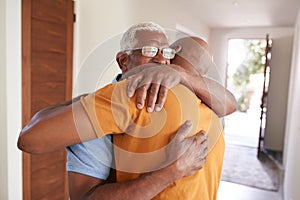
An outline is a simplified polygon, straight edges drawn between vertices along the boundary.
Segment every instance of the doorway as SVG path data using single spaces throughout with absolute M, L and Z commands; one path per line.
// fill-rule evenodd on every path
M 228 57 L 227 80 L 227 88 L 233 92 L 238 102 L 238 110 L 234 113 L 225 117 L 224 122 L 225 123 L 224 130 L 225 137 L 228 144 L 240 145 L 250 147 L 257 148 L 258 144 L 260 125 L 260 118 L 261 108 L 260 110 L 261 99 L 264 81 L 264 62 L 266 42 L 266 39 L 230 39 L 228 43 Z
M 270 58 L 267 50 L 269 46 L 268 34 L 266 39 L 231 39 L 228 43 L 228 58 L 227 81 L 227 88 L 234 93 L 238 103 L 238 110 L 234 113 L 225 117 L 224 124 L 224 133 L 226 142 L 226 146 L 222 176 L 222 180 L 258 188 L 266 190 L 277 191 L 279 183 L 278 172 L 278 168 L 271 158 L 266 154 L 258 154 L 261 139 L 260 132 L 265 123 L 261 121 L 262 111 L 261 107 L 263 98 L 265 100 L 266 90 L 263 88 L 268 88 L 268 81 L 264 81 L 270 77 L 266 75 L 266 67 Z

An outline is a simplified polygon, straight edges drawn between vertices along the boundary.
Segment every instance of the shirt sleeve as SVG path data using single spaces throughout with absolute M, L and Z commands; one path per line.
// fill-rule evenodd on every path
M 95 132 L 99 138 L 103 136 L 111 133 L 116 134 L 127 133 L 128 129 L 131 125 L 135 123 L 134 120 L 138 118 L 139 114 L 141 111 L 137 109 L 129 109 L 131 108 L 135 108 L 135 98 L 129 98 L 126 93 L 126 90 L 128 83 L 127 81 L 122 81 L 115 84 L 111 84 L 99 90 L 94 93 L 81 98 L 81 102 L 88 116 L 93 127 Z M 146 119 L 146 122 L 150 121 Z
M 104 180 L 106 180 L 109 175 L 112 164 L 112 160 L 113 156 L 112 157 L 113 148 L 112 144 L 111 135 L 107 135 L 107 136 L 89 141 L 69 146 L 66 149 L 68 153 L 67 162 L 66 168 L 68 172 L 74 172 L 86 175 Z

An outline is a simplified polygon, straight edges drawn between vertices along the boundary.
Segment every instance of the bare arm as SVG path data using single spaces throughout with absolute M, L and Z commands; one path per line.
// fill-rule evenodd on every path
M 192 88 L 192 89 L 198 97 L 214 111 L 215 111 L 218 116 L 221 117 L 228 115 L 236 111 L 237 107 L 237 103 L 235 98 L 232 93 L 216 81 L 207 77 L 196 74 L 183 73 L 184 80 L 183 83 L 188 84 L 187 86 Z
M 86 199 L 121 200 L 129 199 L 127 200 L 136 199 L 151 199 L 172 183 L 177 180 L 176 173 L 172 174 L 172 167 L 167 167 L 160 170 L 150 173 L 144 175 L 136 179 L 130 181 L 117 183 L 113 183 L 101 185 L 96 186 L 86 194 Z
M 33 153 L 44 153 L 56 150 L 72 144 L 80 143 L 80 142 L 97 138 L 87 116 L 79 100 L 79 97 L 78 97 L 70 101 L 63 102 L 63 103 L 48 107 L 42 110 L 35 114 L 28 124 L 22 129 L 18 141 L 18 148 L 26 152 Z
M 136 179 L 130 181 L 117 183 L 106 183 L 105 181 L 73 172 L 69 172 L 69 184 L 70 194 L 71 200 L 92 200 L 90 199 L 114 200 L 149 199 L 151 199 L 168 186 L 176 180 L 176 175 L 171 173 L 173 172 L 169 170 L 175 170 L 170 166 L 160 170 L 150 173 L 144 175 Z M 76 184 L 77 182 L 77 187 L 70 184 Z
M 192 175 L 203 166 L 208 152 L 207 148 L 208 144 L 207 140 L 207 136 L 201 133 L 189 138 L 184 138 L 189 132 L 192 124 L 186 123 L 180 127 L 177 134 L 174 138 L 174 143 L 169 147 L 167 152 L 169 159 L 174 160 L 171 164 L 164 168 L 144 175 L 136 179 L 130 181 L 118 183 L 106 183 L 105 181 L 80 174 L 69 172 L 70 194 L 72 200 L 81 199 L 107 199 L 111 200 L 128 199 L 151 199 L 154 197 L 168 186 L 177 180 L 183 177 Z

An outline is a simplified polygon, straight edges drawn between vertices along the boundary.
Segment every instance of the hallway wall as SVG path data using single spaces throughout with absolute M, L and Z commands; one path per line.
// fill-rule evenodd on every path
M 292 66 L 290 74 L 290 81 L 288 101 L 288 107 L 286 127 L 285 131 L 286 135 L 284 155 L 284 159 L 285 173 L 283 191 L 285 200 L 296 200 L 300 199 L 300 191 L 298 187 L 300 183 L 300 162 L 299 157 L 300 147 L 299 143 L 300 139 L 300 123 L 299 125 L 300 114 L 300 55 L 300 9 L 299 11 L 297 21 L 295 28 L 295 32 L 293 53 Z

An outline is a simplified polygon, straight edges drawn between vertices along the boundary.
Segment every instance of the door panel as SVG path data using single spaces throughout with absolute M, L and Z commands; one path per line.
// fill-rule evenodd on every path
M 36 112 L 45 107 L 71 98 L 72 88 L 72 70 L 73 26 L 73 0 L 22 0 L 22 83 L 23 127 Z M 60 150 L 40 155 L 35 155 L 23 154 L 23 200 L 46 199 L 56 200 L 68 199 L 67 174 L 65 167 L 66 163 L 66 154 L 65 150 Z

